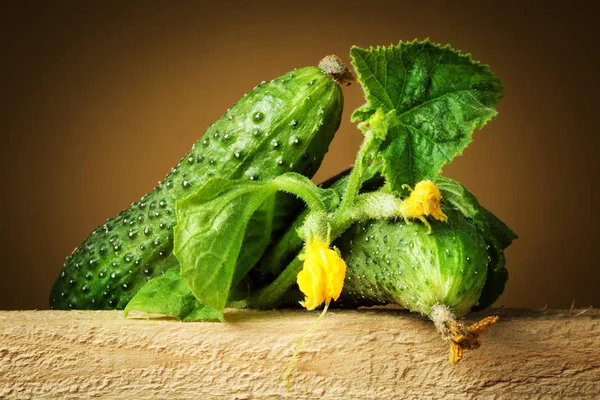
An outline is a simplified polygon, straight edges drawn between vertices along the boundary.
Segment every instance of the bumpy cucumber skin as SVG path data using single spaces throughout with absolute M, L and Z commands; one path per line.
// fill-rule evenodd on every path
M 357 223 L 335 242 L 347 264 L 347 271 L 343 291 L 337 305 L 341 307 L 383 304 L 399 304 L 415 312 L 430 315 L 433 306 L 438 303 L 446 305 L 459 317 L 464 315 L 477 303 L 486 280 L 488 257 L 487 246 L 481 234 L 471 221 L 455 210 L 444 210 L 448 216 L 448 223 L 432 221 L 433 234 L 429 235 L 426 225 L 418 222 L 407 224 L 402 221 L 369 221 Z
M 341 121 L 343 97 L 340 87 L 317 67 L 307 67 L 295 70 L 254 88 L 205 131 L 202 137 L 154 190 L 122 212 L 99 227 L 67 258 L 50 294 L 50 304 L 52 309 L 122 309 L 143 284 L 178 263 L 172 253 L 175 219 L 175 201 L 186 196 L 210 178 L 265 180 L 293 170 L 311 177 L 316 172 Z

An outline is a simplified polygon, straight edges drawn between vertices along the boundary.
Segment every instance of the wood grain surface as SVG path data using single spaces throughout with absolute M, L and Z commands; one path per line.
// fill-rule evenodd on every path
M 230 399 L 491 399 L 600 398 L 600 311 L 591 309 L 538 311 L 509 309 L 492 310 L 501 320 L 485 332 L 481 349 L 466 352 L 464 359 L 456 365 L 448 364 L 448 344 L 442 340 L 429 320 L 402 310 L 371 309 L 367 310 L 331 310 L 315 331 L 306 337 L 288 388 L 280 379 L 299 337 L 315 320 L 317 313 L 300 310 L 265 311 L 237 310 L 227 311 L 227 323 L 183 323 L 171 320 L 124 319 L 118 311 L 0 311 L 0 398 L 107 398 L 136 399 L 159 398 Z M 470 314 L 468 322 L 493 312 Z

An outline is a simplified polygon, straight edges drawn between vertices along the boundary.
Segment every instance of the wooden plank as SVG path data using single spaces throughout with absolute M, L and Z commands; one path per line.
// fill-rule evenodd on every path
M 279 378 L 285 369 L 298 338 L 314 321 L 318 314 L 301 310 L 267 311 L 230 311 L 227 323 L 182 323 L 170 320 L 124 320 L 120 311 L 30 311 L 0 312 L 0 398 L 88 398 L 97 396 L 126 399 L 162 398 L 229 399 L 374 399 L 587 398 L 598 398 L 600 391 L 600 311 L 592 309 L 564 311 L 496 310 L 501 320 L 485 332 L 481 349 L 467 352 L 463 361 L 455 365 L 448 364 L 448 344 L 441 340 L 431 321 L 402 310 L 331 310 L 314 333 L 307 336 L 292 375 L 290 390 Z M 468 320 L 480 319 L 483 314 L 472 314 Z

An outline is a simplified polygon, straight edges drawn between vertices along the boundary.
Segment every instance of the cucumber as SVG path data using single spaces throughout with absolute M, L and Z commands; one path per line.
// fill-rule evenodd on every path
M 488 260 L 487 244 L 475 225 L 455 209 L 444 209 L 449 222 L 431 221 L 433 233 L 429 234 L 427 225 L 416 222 L 407 224 L 403 221 L 361 221 L 352 227 L 336 242 L 347 264 L 347 273 L 343 291 L 339 300 L 340 306 L 354 306 L 384 304 L 399 304 L 413 311 L 429 316 L 436 304 L 446 305 L 456 316 L 463 316 L 477 303 L 485 283 Z
M 415 222 L 408 224 L 402 221 L 361 221 L 349 229 L 336 242 L 347 264 L 346 277 L 343 290 L 339 300 L 340 306 L 355 306 L 393 303 L 401 305 L 413 312 L 418 312 L 432 320 L 443 339 L 449 342 L 449 361 L 454 364 L 462 359 L 464 351 L 477 349 L 481 344 L 481 335 L 486 327 L 497 322 L 498 316 L 489 316 L 469 326 L 458 320 L 475 307 L 483 308 L 492 304 L 502 292 L 507 278 L 503 252 L 516 236 L 507 226 L 477 203 L 473 196 L 457 183 L 444 178 L 439 180 L 440 188 L 448 188 L 446 206 L 442 209 L 448 218 L 447 222 L 431 221 L 432 231 L 424 224 Z
M 176 222 L 174 209 L 175 201 L 184 197 L 211 177 L 235 179 L 266 180 L 286 172 L 293 171 L 311 176 L 316 172 L 341 121 L 343 102 L 342 90 L 331 75 L 316 67 L 305 67 L 285 74 L 267 83 L 263 82 L 245 95 L 215 123 L 208 127 L 203 136 L 159 184 L 156 188 L 116 216 L 97 228 L 67 259 L 50 293 L 50 304 L 52 309 L 122 309 L 132 297 L 146 282 L 178 264 L 172 253 L 173 243 L 173 228 Z M 278 208 L 285 217 L 286 205 Z

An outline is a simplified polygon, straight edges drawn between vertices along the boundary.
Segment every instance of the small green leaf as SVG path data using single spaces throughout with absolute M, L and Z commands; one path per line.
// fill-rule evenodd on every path
M 220 310 L 224 309 L 234 280 L 235 267 L 247 226 L 253 214 L 273 192 L 260 183 L 231 181 L 216 178 L 209 181 L 196 192 L 176 203 L 177 223 L 174 229 L 174 253 L 181 265 L 181 275 L 188 283 L 195 296 L 203 303 Z
M 271 236 L 276 196 L 272 195 L 266 199 L 252 215 L 249 220 L 246 229 L 243 242 L 236 264 L 232 286 L 236 286 L 240 281 L 259 260 L 268 246 Z
M 131 311 L 138 311 L 150 316 L 163 316 L 174 317 L 183 321 L 200 321 L 223 320 L 223 314 L 219 311 L 199 303 L 190 290 L 187 284 L 181 277 L 179 273 L 179 267 L 175 267 L 170 269 L 163 275 L 153 278 L 144 285 L 129 302 L 124 310 L 126 318 Z
M 185 280 L 181 277 L 179 263 L 175 260 L 176 267 L 169 269 L 164 275 L 156 277 L 147 282 L 141 289 L 130 301 L 125 309 L 125 317 L 132 311 L 139 311 L 149 315 L 171 316 L 183 321 L 201 321 L 224 320 L 222 311 L 204 305 L 197 300 Z M 276 196 L 270 196 L 251 217 L 237 262 L 235 272 L 239 277 L 234 277 L 234 285 L 244 276 L 243 271 L 248 271 L 259 259 L 269 242 Z
M 480 296 L 478 304 L 474 309 L 482 309 L 492 305 L 503 292 L 508 276 L 503 250 L 510 245 L 513 240 L 517 238 L 516 234 L 497 217 L 478 203 L 475 196 L 458 182 L 449 178 L 438 176 L 435 181 L 442 194 L 443 203 L 457 210 L 472 221 L 482 234 L 488 247 L 488 265 L 485 285 Z
M 488 210 L 481 206 L 482 215 L 485 216 L 491 237 L 488 241 L 489 247 L 488 252 L 490 257 L 489 261 L 487 277 L 478 305 L 474 308 L 475 310 L 487 308 L 493 304 L 503 292 L 509 275 L 506 266 L 506 260 L 504 255 L 504 251 L 512 242 L 517 236 L 506 224 Z
M 517 239 L 518 237 L 507 225 L 496 216 L 488 210 L 481 206 L 482 211 L 486 218 L 491 232 L 497 241 L 499 246 L 503 250 L 511 244 L 513 240 Z
M 295 173 L 287 173 L 267 182 L 256 182 L 245 180 L 237 180 L 231 181 L 219 178 L 212 179 L 191 195 L 176 203 L 177 223 L 174 229 L 174 253 L 181 265 L 181 275 L 187 282 L 193 294 L 200 302 L 220 311 L 224 309 L 233 287 L 242 279 L 258 260 L 268 245 L 270 234 L 269 225 L 273 215 L 273 202 L 269 198 L 275 195 L 277 191 L 283 191 L 299 195 L 311 208 L 326 209 L 322 199 L 330 195 L 329 191 L 318 188 L 307 178 Z M 245 240 L 246 245 L 242 251 L 242 244 Z M 256 225 L 251 222 L 263 221 Z
M 473 61 L 469 55 L 462 55 L 448 46 L 442 47 L 426 41 L 415 41 L 395 46 L 364 49 L 355 46 L 351 50 L 352 62 L 365 92 L 367 102 L 352 114 L 352 121 L 367 121 L 378 110 L 384 113 L 395 111 L 399 123 L 390 125 L 386 139 L 380 147 L 379 158 L 384 161 L 383 173 L 390 188 L 395 191 L 401 191 L 401 184 L 415 185 L 420 180 L 436 177 L 445 163 L 449 162 L 470 143 L 474 129 L 480 129 L 497 113 L 494 106 L 502 98 L 502 85 L 488 67 Z
M 485 284 L 483 288 L 479 299 L 477 305 L 473 307 L 473 310 L 479 310 L 484 309 L 492 305 L 499 297 L 503 293 L 508 277 L 508 271 L 506 267 L 505 253 L 496 246 L 492 244 L 488 250 L 489 259 Z
M 492 213 L 480 204 L 474 195 L 458 182 L 452 179 L 441 176 L 435 178 L 435 183 L 442 193 L 443 202 L 448 204 L 459 211 L 474 222 L 478 229 L 497 242 L 497 245 L 501 251 L 508 247 L 517 236 L 508 226 Z
M 211 307 L 203 305 L 196 300 L 196 306 L 192 309 L 190 313 L 181 320 L 184 322 L 209 321 L 219 321 L 224 322 L 225 320 L 222 311 L 217 310 Z
M 486 215 L 483 215 L 482 208 L 475 196 L 458 182 L 452 179 L 438 175 L 434 181 L 441 192 L 443 201 L 459 211 L 465 216 L 473 221 L 480 231 L 485 232 L 488 230 Z

